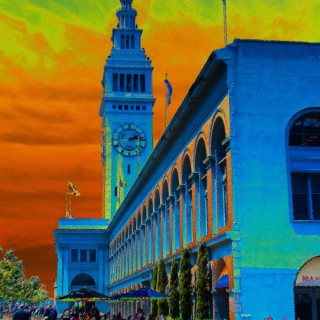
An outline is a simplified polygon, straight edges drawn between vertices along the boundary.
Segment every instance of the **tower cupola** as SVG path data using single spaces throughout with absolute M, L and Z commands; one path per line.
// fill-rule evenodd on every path
M 121 7 L 117 12 L 118 24 L 118 28 L 125 29 L 135 29 L 136 25 L 135 20 L 136 20 L 137 12 L 136 10 L 132 8 L 132 1 L 134 0 L 121 0 Z

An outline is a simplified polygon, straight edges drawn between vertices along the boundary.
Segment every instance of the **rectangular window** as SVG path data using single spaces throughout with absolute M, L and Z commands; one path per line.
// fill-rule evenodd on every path
M 71 262 L 78 262 L 78 250 L 76 249 L 72 249 L 71 252 Z
M 94 249 L 90 249 L 89 252 L 89 262 L 96 262 L 96 250 Z
M 125 36 L 123 35 L 121 35 L 121 49 L 124 49 L 125 47 Z
M 130 36 L 128 35 L 126 35 L 126 49 L 129 49 L 130 48 L 129 44 L 130 40 Z
M 80 252 L 80 262 L 87 262 L 87 250 L 85 249 L 81 249 Z
M 292 173 L 291 177 L 292 189 L 293 212 L 293 216 L 295 220 L 320 220 L 320 174 L 312 173 Z
M 134 49 L 134 35 L 131 35 L 131 49 Z
M 145 75 L 140 75 L 140 92 L 145 92 Z
M 117 195 L 118 188 L 116 187 L 114 187 L 114 196 L 118 196 Z
M 136 73 L 133 77 L 133 90 L 134 92 L 138 92 L 138 76 Z
M 118 74 L 113 74 L 113 91 L 118 91 Z
M 125 82 L 125 76 L 124 74 L 120 74 L 120 91 L 123 92 L 124 92 Z
M 129 164 L 127 168 L 127 173 L 130 174 L 131 172 L 131 166 Z
M 132 90 L 132 82 L 131 84 L 132 80 L 132 76 L 131 74 L 127 74 L 126 79 L 127 77 L 127 92 L 131 92 Z

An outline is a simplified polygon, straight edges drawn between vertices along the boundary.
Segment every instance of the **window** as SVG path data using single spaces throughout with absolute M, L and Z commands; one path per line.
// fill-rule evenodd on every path
M 131 172 L 131 166 L 129 164 L 127 168 L 127 173 L 130 174 Z
M 114 196 L 118 196 L 117 195 L 118 188 L 116 187 L 114 187 Z
M 96 262 L 96 250 L 94 249 L 90 249 L 89 252 L 89 262 Z
M 320 113 L 317 108 L 313 108 L 310 112 L 302 114 L 295 120 L 290 128 L 288 141 L 289 145 L 288 151 L 291 180 L 292 206 L 292 215 L 294 220 L 320 220 L 320 163 L 314 160 L 320 157 Z
M 118 74 L 113 74 L 113 91 L 118 91 Z
M 127 74 L 127 78 L 126 76 L 127 82 L 127 92 L 131 92 L 132 90 L 132 83 L 131 85 L 132 80 L 132 76 L 131 74 Z
M 130 36 L 128 35 L 126 35 L 126 49 L 129 49 Z
M 134 74 L 133 79 L 133 90 L 134 92 L 138 92 L 138 75 L 136 74 Z
M 71 262 L 78 262 L 78 250 L 76 249 L 72 249 L 71 252 Z
M 140 90 L 141 92 L 145 92 L 145 75 L 140 75 Z
M 81 249 L 80 252 L 80 262 L 86 262 L 87 260 L 87 250 L 83 249 Z
M 125 45 L 124 46 L 125 40 L 125 39 L 124 35 L 121 35 L 121 49 L 124 49 Z
M 125 75 L 124 74 L 120 74 L 120 91 L 123 92 L 124 92 L 124 85 L 125 79 L 124 81 Z
M 301 146 L 316 147 L 320 147 L 320 113 L 309 113 L 302 116 L 297 119 L 292 126 L 290 132 L 290 137 L 289 146 Z
M 134 37 L 135 36 L 131 35 L 131 49 L 134 49 Z
M 293 211 L 294 220 L 320 220 L 320 174 L 312 173 L 291 173 L 292 189 Z

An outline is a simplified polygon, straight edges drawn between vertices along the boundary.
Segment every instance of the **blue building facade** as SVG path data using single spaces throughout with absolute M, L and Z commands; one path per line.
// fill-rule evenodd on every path
M 107 60 L 102 81 L 103 93 L 100 114 L 103 120 L 102 159 L 104 170 L 104 215 L 111 220 L 101 232 L 106 260 L 102 287 L 105 293 L 112 294 L 150 285 L 153 270 L 159 259 L 164 259 L 168 273 L 173 258 L 180 258 L 183 249 L 188 248 L 191 254 L 193 289 L 197 278 L 197 251 L 200 243 L 204 243 L 209 253 L 210 290 L 212 294 L 211 319 L 263 319 L 269 317 L 276 319 L 320 319 L 320 90 L 320 44 L 292 42 L 248 40 L 236 40 L 225 48 L 212 52 L 157 145 L 152 150 L 152 65 L 140 45 L 141 31 L 135 25 L 136 12 L 130 0 L 121 0 L 121 9 L 117 11 L 118 25 L 112 34 L 113 48 Z M 133 313 L 132 305 L 117 304 L 125 316 Z M 65 282 L 58 262 L 58 286 Z M 98 241 L 92 235 L 92 243 Z
M 54 233 L 57 257 L 58 257 L 56 286 L 55 289 L 55 296 L 60 297 L 66 295 L 72 291 L 85 287 L 104 293 L 108 293 L 108 256 L 106 231 L 109 221 L 106 219 L 80 219 L 67 218 L 63 219 L 59 219 L 58 229 Z M 70 303 L 57 300 L 56 306 L 59 313 L 70 307 Z M 101 310 L 107 310 L 107 305 L 102 303 L 97 303 Z
M 319 317 L 319 263 L 320 226 L 319 222 L 320 124 L 319 64 L 320 44 L 268 41 L 236 40 L 225 48 L 212 53 L 142 170 L 138 178 L 110 223 L 106 233 L 110 242 L 109 265 L 109 292 L 121 292 L 150 284 L 152 270 L 160 257 L 165 260 L 168 274 L 173 257 L 180 258 L 182 249 L 189 248 L 194 266 L 192 271 L 194 284 L 197 278 L 196 258 L 198 245 L 204 242 L 209 252 L 210 286 L 213 298 L 212 319 L 263 319 L 270 316 L 274 319 L 294 319 L 298 317 L 312 319 Z

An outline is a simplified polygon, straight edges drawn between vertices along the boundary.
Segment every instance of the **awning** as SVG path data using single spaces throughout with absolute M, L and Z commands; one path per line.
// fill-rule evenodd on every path
M 215 286 L 216 289 L 220 289 L 229 288 L 229 276 L 226 274 L 225 274 L 221 276 L 218 280 Z

